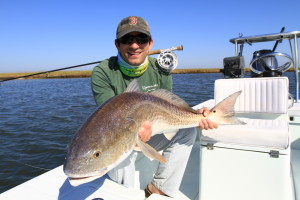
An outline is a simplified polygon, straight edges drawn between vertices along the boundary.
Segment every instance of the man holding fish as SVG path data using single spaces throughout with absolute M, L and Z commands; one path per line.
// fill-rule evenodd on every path
M 68 146 L 67 153 L 63 169 L 68 178 L 71 185 L 76 186 L 92 181 L 108 173 L 110 179 L 127 186 L 133 186 L 134 182 L 136 151 L 138 147 L 147 157 L 160 161 L 158 168 L 151 183 L 145 188 L 146 197 L 154 193 L 173 197 L 178 190 L 197 134 L 195 127 L 203 129 L 210 129 L 217 128 L 219 124 L 245 124 L 234 116 L 234 105 L 242 91 L 237 91 L 220 102 L 210 110 L 206 108 L 195 111 L 183 100 L 172 92 L 172 80 L 170 74 L 159 68 L 154 58 L 148 57 L 148 53 L 152 46 L 153 42 L 147 22 L 139 17 L 132 16 L 124 19 L 119 23 L 115 44 L 118 50 L 118 55 L 103 61 L 94 68 L 92 75 L 92 89 L 98 108 L 83 124 L 75 134 Z M 163 149 L 163 155 L 157 152 Z
M 134 16 L 124 18 L 119 24 L 116 33 L 115 45 L 118 51 L 118 55 L 103 61 L 94 68 L 92 75 L 92 89 L 95 100 L 98 106 L 102 104 L 113 97 L 124 92 L 130 83 L 136 78 L 141 92 L 148 93 L 158 89 L 164 89 L 172 92 L 172 78 L 170 74 L 159 67 L 155 59 L 147 56 L 152 47 L 153 41 L 148 24 L 144 19 Z M 158 151 L 163 150 L 163 156 L 167 162 L 160 162 L 153 180 L 145 189 L 146 197 L 153 193 L 170 196 L 172 197 L 178 191 L 192 147 L 196 137 L 196 128 L 189 128 L 181 129 L 168 133 L 152 135 L 153 129 L 151 122 L 146 119 L 138 129 L 138 136 L 141 141 L 146 142 Z M 126 159 L 108 172 L 110 178 L 121 184 L 128 186 L 133 186 L 135 169 L 135 160 L 138 152 L 133 151 Z M 207 117 L 199 121 L 199 127 L 202 129 L 210 129 L 217 128 L 218 124 L 210 121 Z M 206 107 L 197 112 L 206 117 L 210 112 Z

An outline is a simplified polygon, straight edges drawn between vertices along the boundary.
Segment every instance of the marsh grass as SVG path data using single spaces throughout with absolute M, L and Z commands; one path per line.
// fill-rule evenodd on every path
M 92 72 L 88 70 L 81 70 L 83 71 L 77 70 L 72 71 L 68 70 L 64 70 L 66 71 L 59 71 L 53 72 L 37 75 L 27 77 L 24 79 L 30 79 L 51 78 L 79 78 L 90 77 Z M 171 73 L 174 74 L 181 74 L 202 73 L 221 73 L 221 68 L 196 68 L 192 69 L 176 69 Z M 40 72 L 24 72 L 22 73 L 0 73 L 0 79 L 4 80 L 6 79 L 20 77 L 38 73 Z M 250 70 L 249 68 L 245 68 L 246 73 L 247 72 L 251 71 Z M 294 71 L 294 69 L 290 69 L 287 71 Z
M 27 77 L 24 78 L 27 79 L 31 79 L 48 78 L 75 78 L 86 77 L 90 77 L 91 75 L 91 71 L 55 71 L 57 72 L 53 72 L 36 75 Z M 41 72 L 22 72 L 20 73 L 0 73 L 0 79 L 5 79 L 12 78 L 21 77 L 33 74 L 39 73 Z

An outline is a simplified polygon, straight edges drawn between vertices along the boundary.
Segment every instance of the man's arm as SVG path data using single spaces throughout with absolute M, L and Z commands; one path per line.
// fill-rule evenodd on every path
M 94 98 L 97 105 L 98 106 L 99 106 L 106 101 L 112 97 L 115 96 L 115 93 L 112 88 L 110 84 L 110 81 L 106 75 L 101 71 L 99 67 L 95 67 L 92 73 L 91 80 L 91 86 Z

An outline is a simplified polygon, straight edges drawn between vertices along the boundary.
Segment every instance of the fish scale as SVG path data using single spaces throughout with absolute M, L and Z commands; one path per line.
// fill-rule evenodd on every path
M 138 119 L 140 123 L 147 120 L 153 122 L 157 120 L 161 120 L 166 121 L 169 125 L 190 124 L 193 122 L 195 123 L 200 121 L 200 119 L 204 117 L 188 111 L 184 109 L 177 106 L 157 97 L 153 96 L 150 94 L 143 94 L 142 103 L 136 103 L 133 110 L 135 110 L 134 114 L 137 115 L 133 118 Z M 135 96 L 140 96 L 140 94 L 136 93 L 132 94 L 128 94 L 130 95 Z M 139 99 L 135 97 L 135 101 L 139 102 Z

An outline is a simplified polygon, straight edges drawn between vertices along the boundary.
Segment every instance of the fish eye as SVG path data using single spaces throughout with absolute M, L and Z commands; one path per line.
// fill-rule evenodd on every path
M 99 158 L 100 157 L 102 153 L 100 151 L 96 151 L 93 155 L 94 158 Z
M 213 110 L 213 113 L 216 113 L 216 110 Z

